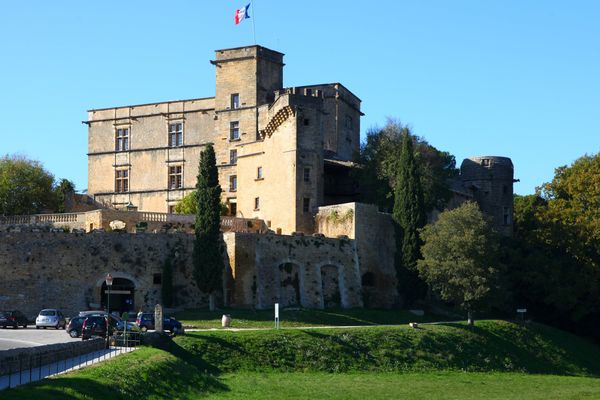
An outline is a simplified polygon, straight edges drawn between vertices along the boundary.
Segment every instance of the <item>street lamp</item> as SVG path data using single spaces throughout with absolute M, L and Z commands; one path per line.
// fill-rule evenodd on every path
M 110 314 L 110 289 L 113 283 L 113 278 L 111 274 L 107 273 L 105 280 L 105 281 L 107 288 L 107 320 L 106 333 L 107 345 L 109 342 L 109 336 Z

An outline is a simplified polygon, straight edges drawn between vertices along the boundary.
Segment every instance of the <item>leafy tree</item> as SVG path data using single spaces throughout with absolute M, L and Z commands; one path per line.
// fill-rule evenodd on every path
M 32 160 L 22 156 L 12 156 L 6 155 L 0 159 L 0 215 L 12 215 L 33 214 L 42 212 L 48 210 L 53 210 L 55 205 L 55 198 L 53 190 L 54 179 L 53 175 L 46 171 L 38 161 Z
M 408 127 L 394 120 L 390 120 L 383 128 L 375 128 L 368 132 L 365 142 L 361 146 L 360 155 L 356 161 L 364 167 L 356 171 L 357 178 L 360 183 L 361 191 L 361 201 L 378 205 L 382 211 L 392 211 L 394 202 L 394 192 L 396 185 L 396 175 L 401 151 L 403 134 L 409 134 L 413 142 L 414 157 L 416 161 L 423 191 L 423 199 L 425 210 L 428 212 L 434 209 L 443 209 L 451 194 L 448 187 L 448 180 L 458 174 L 454 157 L 447 152 L 443 152 L 430 145 L 426 140 L 411 133 Z
M 194 190 L 182 198 L 175 206 L 175 212 L 179 214 L 197 214 L 197 192 Z M 226 204 L 220 203 L 220 210 L 221 216 L 227 215 L 229 210 Z
M 200 290 L 209 294 L 209 305 L 211 310 L 215 310 L 215 292 L 222 288 L 222 279 L 224 264 L 222 256 L 223 250 L 220 228 L 220 202 L 221 188 L 218 181 L 215 153 L 212 145 L 208 145 L 201 153 L 196 187 L 197 201 L 197 210 L 195 222 L 195 239 L 193 252 L 194 278 Z
M 399 293 L 403 296 L 405 301 L 409 303 L 425 295 L 426 287 L 416 274 L 416 262 L 420 255 L 418 229 L 424 226 L 426 219 L 420 178 L 414 157 L 413 142 L 408 131 L 403 133 L 403 141 L 398 163 L 396 165 L 395 188 L 393 218 L 397 225 L 396 236 L 397 250 L 396 265 Z
M 592 156 L 587 155 L 578 159 L 570 166 L 563 166 L 556 169 L 552 182 L 543 184 L 535 195 L 515 197 L 514 207 L 515 235 L 503 248 L 514 304 L 527 307 L 533 318 L 582 334 L 600 339 L 600 334 L 596 328 L 600 323 L 600 214 L 600 153 Z
M 438 293 L 442 299 L 458 305 L 468 313 L 469 324 L 473 324 L 473 312 L 479 311 L 486 305 L 486 301 L 495 287 L 499 270 L 497 258 L 498 248 L 497 237 L 476 204 L 472 202 L 466 202 L 458 208 L 440 213 L 439 218 L 435 223 L 428 225 L 420 231 L 424 243 L 421 250 L 423 257 L 417 264 L 419 272 L 432 289 Z
M 62 179 L 56 187 L 54 191 L 56 198 L 56 206 L 55 210 L 59 213 L 65 213 L 67 210 L 67 204 L 72 197 L 75 191 L 75 186 L 70 180 L 66 179 Z

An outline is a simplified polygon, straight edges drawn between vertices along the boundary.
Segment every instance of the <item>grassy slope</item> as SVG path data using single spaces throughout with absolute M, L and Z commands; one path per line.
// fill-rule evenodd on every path
M 168 352 L 156 349 L 145 348 L 131 354 L 87 369 L 0 393 L 0 399 L 62 399 L 196 398 L 211 392 L 210 398 L 343 398 L 399 398 L 399 394 L 416 392 L 408 398 L 482 398 L 545 398 L 591 398 L 600 398 L 600 380 L 596 378 L 560 377 L 550 375 L 498 374 L 491 371 L 509 371 L 564 375 L 600 376 L 600 348 L 562 331 L 534 324 L 523 326 L 501 321 L 482 321 L 473 329 L 460 324 L 434 325 L 415 330 L 408 328 L 366 328 L 347 330 L 273 331 L 196 333 L 177 338 Z M 218 379 L 202 372 L 227 372 Z M 487 373 L 463 373 L 462 370 Z M 324 373 L 330 371 L 345 372 L 334 374 Z
M 285 309 L 280 311 L 281 327 L 324 326 L 345 326 L 386 324 L 384 325 L 405 324 L 412 321 L 417 322 L 427 322 L 444 320 L 442 316 L 427 315 L 420 317 L 416 316 L 405 310 L 370 310 L 365 309 L 331 310 L 306 310 L 302 309 L 294 310 Z M 272 310 L 226 309 L 212 312 L 205 310 L 187 310 L 173 315 L 186 326 L 192 326 L 196 328 L 216 328 L 221 327 L 221 319 L 223 314 L 232 315 L 232 328 L 274 328 L 274 315 Z
M 502 321 L 480 321 L 473 329 L 461 324 L 426 325 L 419 329 L 412 329 L 408 327 L 311 330 L 306 330 L 194 333 L 176 339 L 172 350 L 174 354 L 195 363 L 199 368 L 214 372 L 247 371 L 316 371 L 337 372 L 360 371 L 400 371 L 404 372 L 438 370 L 525 372 L 567 375 L 587 375 L 600 376 L 600 349 L 596 346 L 567 333 L 541 325 L 533 324 L 524 326 Z
M 245 400 L 292 399 L 384 400 L 391 399 L 432 400 L 479 400 L 483 398 L 487 400 L 541 400 L 596 399 L 600 398 L 600 379 L 546 375 L 531 375 L 508 373 L 472 373 L 446 372 L 439 373 L 416 374 L 380 373 L 375 374 L 363 373 L 332 374 L 322 373 L 241 373 L 225 375 L 222 380 L 231 390 L 214 393 L 209 399 Z

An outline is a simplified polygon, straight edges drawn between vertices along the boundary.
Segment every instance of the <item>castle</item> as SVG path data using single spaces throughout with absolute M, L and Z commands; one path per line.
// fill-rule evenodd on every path
M 90 110 L 88 114 L 88 194 L 107 209 L 82 213 L 0 218 L 0 268 L 6 278 L 0 282 L 0 308 L 20 308 L 32 314 L 43 307 L 58 307 L 70 312 L 106 304 L 105 273 L 111 272 L 117 289 L 111 293 L 110 304 L 118 310 L 148 308 L 161 301 L 162 266 L 167 258 L 173 259 L 175 298 L 177 307 L 200 307 L 206 300 L 192 279 L 191 252 L 194 244 L 190 232 L 194 217 L 173 214 L 175 204 L 194 189 L 200 153 L 209 142 L 215 146 L 223 202 L 230 215 L 222 220 L 223 239 L 226 246 L 223 303 L 232 306 L 266 308 L 277 302 L 284 306 L 323 307 L 390 307 L 399 303 L 394 258 L 396 250 L 391 215 L 379 212 L 375 206 L 356 203 L 357 187 L 349 174 L 356 166 L 352 160 L 360 145 L 360 99 L 339 83 L 324 84 L 287 88 L 283 86 L 283 54 L 257 45 L 215 51 L 216 97 Z M 475 200 L 502 234 L 512 234 L 513 165 L 508 157 L 482 156 L 463 160 L 460 176 L 450 184 L 453 196 L 447 207 L 452 208 L 467 200 Z M 41 221 L 74 233 L 65 233 L 35 226 Z M 124 233 L 102 232 L 117 222 Z

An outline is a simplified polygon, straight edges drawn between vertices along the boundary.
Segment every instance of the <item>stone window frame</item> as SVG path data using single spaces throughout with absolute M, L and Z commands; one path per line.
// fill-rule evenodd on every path
M 232 93 L 230 96 L 230 108 L 233 109 L 237 109 L 241 107 L 240 96 L 240 94 L 238 93 Z
M 237 163 L 238 157 L 237 153 L 238 153 L 237 149 L 230 149 L 229 156 L 229 161 L 231 165 L 236 165 Z
M 172 165 L 168 166 L 168 186 L 169 190 L 177 190 L 183 188 L 183 167 L 182 163 L 177 165 Z
M 308 183 L 311 182 L 311 168 L 309 167 L 304 167 L 303 170 L 303 181 Z
M 236 192 L 237 190 L 237 175 L 230 175 L 229 178 L 229 192 Z
M 309 213 L 310 211 L 310 197 L 304 197 L 302 207 L 303 213 Z
M 115 193 L 125 193 L 129 192 L 129 169 L 115 169 Z
M 262 180 L 264 179 L 263 174 L 263 168 L 262 166 L 258 166 L 257 169 L 257 173 L 256 180 Z
M 119 127 L 115 129 L 115 151 L 118 152 L 129 151 L 129 127 Z
M 169 122 L 167 127 L 168 133 L 168 147 L 179 147 L 183 146 L 184 132 L 184 124 L 183 120 L 178 122 Z
M 510 207 L 503 207 L 503 225 L 506 226 L 510 225 L 511 223 Z
M 256 211 L 260 210 L 260 197 L 255 197 L 254 200 L 254 211 Z
M 232 141 L 236 141 L 240 140 L 240 125 L 239 121 L 230 121 L 230 125 L 229 140 Z

